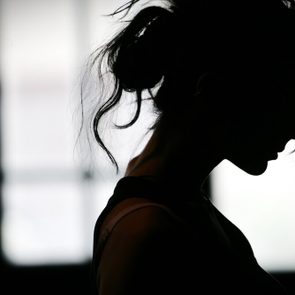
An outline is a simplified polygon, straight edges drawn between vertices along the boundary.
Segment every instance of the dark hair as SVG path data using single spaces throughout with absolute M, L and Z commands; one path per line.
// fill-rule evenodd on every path
M 136 103 L 136 111 L 134 116 L 127 124 L 121 125 L 116 125 L 117 128 L 127 128 L 133 125 L 139 117 L 143 98 L 143 91 L 147 90 L 151 98 L 155 99 L 155 104 L 158 109 L 162 108 L 161 102 L 156 100 L 152 90 L 160 82 L 170 66 L 166 63 L 173 52 L 168 52 L 168 44 L 171 44 L 170 38 L 177 32 L 171 28 L 174 24 L 174 16 L 168 9 L 157 6 L 153 6 L 142 9 L 139 13 L 135 15 L 131 22 L 109 42 L 94 52 L 94 57 L 91 63 L 92 68 L 97 63 L 97 69 L 102 83 L 104 74 L 102 70 L 106 60 L 108 70 L 112 73 L 114 88 L 111 94 L 95 113 L 92 123 L 92 127 L 95 138 L 98 143 L 106 153 L 118 172 L 118 166 L 116 161 L 112 154 L 105 145 L 99 133 L 98 128 L 99 123 L 102 117 L 119 103 L 122 96 L 123 92 L 130 92 L 135 93 Z M 125 16 L 134 4 L 140 0 L 131 1 L 120 7 L 110 15 L 116 15 L 125 12 Z
M 265 66 L 274 52 L 279 57 L 278 46 L 270 52 L 269 48 L 273 45 L 273 33 L 277 34 L 275 41 L 281 40 L 279 34 L 285 29 L 276 30 L 277 23 L 273 17 L 282 8 L 290 8 L 294 6 L 294 1 L 266 0 L 252 0 L 238 4 L 234 0 L 222 1 L 188 0 L 166 0 L 167 7 L 153 6 L 142 8 L 113 39 L 93 53 L 91 67 L 97 64 L 97 70 L 102 83 L 104 74 L 103 69 L 106 61 L 106 68 L 112 75 L 114 88 L 111 93 L 94 114 L 92 128 L 96 141 L 106 153 L 118 171 L 118 165 L 112 154 L 105 145 L 98 130 L 98 126 L 102 117 L 119 104 L 124 92 L 135 93 L 136 109 L 135 115 L 129 122 L 123 125 L 116 125 L 117 128 L 128 128 L 136 122 L 140 114 L 144 91 L 148 92 L 159 114 L 158 123 L 165 116 L 177 113 L 179 116 L 179 97 L 186 97 L 181 105 L 189 105 L 188 100 L 196 95 L 200 83 L 196 83 L 209 72 L 213 72 L 219 69 L 226 69 L 230 71 L 245 67 L 251 67 L 250 62 L 255 54 L 255 59 Z M 139 0 L 133 0 L 118 8 L 111 16 L 123 14 L 122 20 Z M 252 14 L 257 17 L 254 23 L 251 18 Z M 232 27 L 239 26 L 238 34 Z M 229 10 L 235 8 L 235 14 Z M 261 44 L 268 38 L 267 42 L 263 45 Z M 182 62 L 184 57 L 187 62 Z

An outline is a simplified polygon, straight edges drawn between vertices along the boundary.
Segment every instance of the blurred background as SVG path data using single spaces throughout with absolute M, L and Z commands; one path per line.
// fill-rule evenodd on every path
M 144 133 L 153 121 L 154 115 L 148 102 L 143 106 L 143 113 L 139 121 L 129 130 L 114 131 L 106 137 L 121 169 L 119 174 L 115 174 L 113 167 L 104 157 L 95 158 L 96 149 L 83 144 L 83 140 L 76 143 L 81 121 L 80 86 L 89 55 L 115 32 L 119 25 L 117 18 L 105 16 L 127 1 L 121 0 L 0 0 L 1 124 L 0 136 L 1 172 L 1 229 L 0 233 L 1 267 L 4 285 L 14 292 L 20 291 L 32 294 L 47 292 L 79 294 L 90 294 L 92 290 L 90 274 L 90 263 L 92 251 L 92 235 L 95 221 L 111 194 L 116 181 L 121 177 L 128 160 L 139 151 L 148 138 Z M 211 198 L 215 205 L 245 233 L 252 245 L 257 259 L 262 266 L 285 281 L 290 288 L 294 288 L 295 258 L 295 155 L 287 155 L 295 146 L 291 140 L 276 161 L 271 161 L 267 171 L 262 176 L 249 176 L 227 161 L 222 162 L 212 173 L 210 179 Z M 121 119 L 128 118 L 131 112 L 130 105 L 126 104 L 121 110 Z M 95 100 L 95 84 L 89 94 Z M 90 79 L 90 84 L 96 82 Z

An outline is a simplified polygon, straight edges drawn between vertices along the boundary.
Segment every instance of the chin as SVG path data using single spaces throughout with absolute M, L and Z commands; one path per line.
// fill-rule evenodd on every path
M 262 161 L 261 159 L 256 161 L 252 161 L 254 160 L 252 159 L 245 162 L 244 163 L 238 162 L 234 162 L 232 163 L 248 174 L 254 176 L 258 176 L 263 174 L 267 169 L 268 165 L 268 161 Z

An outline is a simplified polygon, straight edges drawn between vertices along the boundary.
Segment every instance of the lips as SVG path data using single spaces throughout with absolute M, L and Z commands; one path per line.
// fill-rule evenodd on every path
M 267 158 L 272 159 L 277 159 L 278 157 L 278 152 L 275 150 L 268 150 L 270 151 L 266 152 Z
M 286 146 L 286 143 L 278 145 L 276 149 L 278 153 L 280 153 L 284 151 Z

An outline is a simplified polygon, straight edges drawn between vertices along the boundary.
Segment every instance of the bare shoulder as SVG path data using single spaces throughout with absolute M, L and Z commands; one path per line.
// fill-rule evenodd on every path
M 181 231 L 182 225 L 180 221 L 160 206 L 150 206 L 142 200 L 146 206 L 140 206 L 135 210 L 131 210 L 118 221 L 113 228 L 105 245 L 98 269 L 98 276 L 97 281 L 101 294 L 125 294 L 124 291 L 129 290 L 133 294 L 130 290 L 136 287 L 135 281 L 145 280 L 147 275 L 156 282 L 154 284 L 159 284 L 158 280 L 162 272 L 170 269 L 169 263 L 173 261 L 172 257 L 175 255 L 175 249 Z M 130 206 L 134 206 L 139 201 L 129 200 L 117 206 L 109 216 L 109 220 L 121 211 Z
M 183 226 L 183 221 L 173 210 L 166 206 L 143 198 L 130 198 L 123 201 L 116 206 L 107 217 L 101 228 L 106 228 L 110 227 L 112 234 L 118 234 L 123 233 L 131 236 L 136 235 L 143 235 L 157 231 L 166 231 L 173 230 L 179 226 Z

